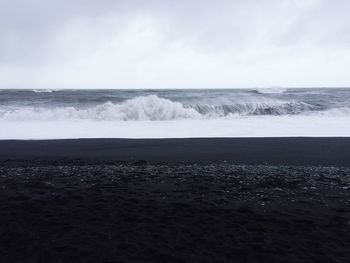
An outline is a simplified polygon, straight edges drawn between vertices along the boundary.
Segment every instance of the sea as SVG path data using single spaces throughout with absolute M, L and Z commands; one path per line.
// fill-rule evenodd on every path
M 258 88 L 256 89 L 237 89 L 193 90 L 189 89 L 169 90 L 60 90 L 46 89 L 0 90 L 0 139 L 53 139 L 76 138 L 185 138 L 208 137 L 350 137 L 350 88 Z

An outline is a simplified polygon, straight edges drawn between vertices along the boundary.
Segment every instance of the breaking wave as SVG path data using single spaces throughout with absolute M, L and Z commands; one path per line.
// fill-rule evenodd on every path
M 297 101 L 284 101 L 274 100 L 255 102 L 236 103 L 227 105 L 186 105 L 153 95 L 142 96 L 119 103 L 115 103 L 109 102 L 89 108 L 81 109 L 73 107 L 67 107 L 49 108 L 23 107 L 15 109 L 0 109 L 0 119 L 12 121 L 28 121 L 79 120 L 114 121 L 143 121 L 141 120 L 160 121 L 182 119 L 213 119 L 226 117 L 249 116 L 260 116 L 269 115 L 278 116 L 282 115 L 317 114 L 331 114 L 350 115 L 350 108 L 329 110 L 321 107 Z
M 191 118 L 199 118 L 202 116 L 198 112 L 190 108 L 186 108 L 180 103 L 158 97 L 154 95 L 149 95 L 131 99 L 119 104 L 113 104 L 111 101 L 88 109 L 77 109 L 73 107 L 53 108 L 54 109 L 42 108 L 35 108 L 31 107 L 23 108 L 11 111 L 0 112 L 0 118 L 8 120 L 22 121 L 29 120 L 60 120 L 64 119 L 81 120 L 94 120 L 107 121 L 120 120 L 124 121 L 131 120 L 150 120 L 154 121 L 159 120 L 170 120 Z
M 250 116 L 265 115 L 272 115 L 276 116 L 283 115 L 294 115 L 321 110 L 321 107 L 311 105 L 306 103 L 294 101 L 288 102 L 277 101 L 275 102 L 258 102 L 253 103 L 251 102 L 234 104 L 230 105 L 197 105 L 192 107 L 203 115 L 207 116 L 218 117 L 224 117 L 230 115 Z

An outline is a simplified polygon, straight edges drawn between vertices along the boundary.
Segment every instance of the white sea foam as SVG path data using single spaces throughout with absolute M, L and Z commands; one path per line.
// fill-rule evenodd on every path
M 348 117 L 300 116 L 271 116 L 267 117 L 257 116 L 253 116 L 248 118 L 242 117 L 233 119 L 187 120 L 165 121 L 131 121 L 127 122 L 123 121 L 112 122 L 108 121 L 72 121 L 63 120 L 51 122 L 34 121 L 22 122 L 1 122 L 0 139 L 53 139 L 76 138 L 184 138 L 215 137 L 298 137 L 302 136 L 315 137 L 341 136 L 350 137 L 350 122 Z
M 322 111 L 317 112 L 317 116 L 333 117 L 334 116 L 348 116 L 350 118 L 350 108 L 348 107 L 340 107 L 338 108 L 334 108 Z M 350 119 L 348 120 L 350 121 Z

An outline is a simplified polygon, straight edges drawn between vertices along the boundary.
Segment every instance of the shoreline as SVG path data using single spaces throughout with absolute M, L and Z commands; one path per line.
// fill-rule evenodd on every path
M 40 162 L 73 162 L 78 160 L 86 163 L 131 162 L 143 161 L 150 162 L 181 163 L 219 163 L 226 162 L 234 164 L 261 165 L 320 166 L 339 166 L 350 167 L 350 138 L 340 137 L 309 138 L 305 137 L 287 137 L 285 138 L 200 138 L 178 139 L 74 139 L 52 140 L 0 140 L 0 164 L 8 163 L 27 164 L 39 161 Z

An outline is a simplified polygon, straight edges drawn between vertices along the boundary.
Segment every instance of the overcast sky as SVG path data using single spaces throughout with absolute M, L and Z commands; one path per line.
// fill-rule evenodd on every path
M 350 86 L 350 0 L 126 0 L 0 0 L 0 88 L 243 88 L 277 86 L 293 87 L 298 86 Z

